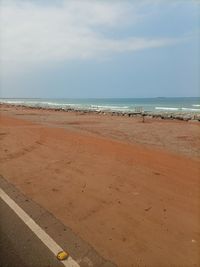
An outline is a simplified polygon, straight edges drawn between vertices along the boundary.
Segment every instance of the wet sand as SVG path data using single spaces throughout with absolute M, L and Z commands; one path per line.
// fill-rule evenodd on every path
M 200 148 L 200 124 L 196 122 L 172 121 L 164 121 L 148 118 L 144 124 L 141 118 L 115 117 L 91 114 L 82 115 L 75 112 L 66 113 L 58 111 L 33 110 L 21 108 L 1 106 L 0 133 L 0 143 L 2 152 L 0 156 L 0 173 L 27 195 L 53 214 L 76 233 L 90 244 L 104 257 L 111 260 L 121 267 L 142 266 L 160 267 L 179 266 L 200 266 L 200 260 L 200 196 Z

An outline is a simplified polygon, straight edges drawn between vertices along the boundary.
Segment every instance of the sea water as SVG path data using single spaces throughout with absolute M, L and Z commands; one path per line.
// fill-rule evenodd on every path
M 139 108 L 140 109 L 147 112 L 162 112 L 185 113 L 200 113 L 200 97 L 181 97 L 171 98 L 159 97 L 157 98 L 98 98 L 80 99 L 62 98 L 58 99 L 54 98 L 49 99 L 45 98 L 8 98 L 1 98 L 0 103 L 5 103 L 17 105 L 22 105 L 34 107 L 51 108 L 72 108 L 78 110 L 85 110 L 108 111 L 112 111 L 133 112 Z

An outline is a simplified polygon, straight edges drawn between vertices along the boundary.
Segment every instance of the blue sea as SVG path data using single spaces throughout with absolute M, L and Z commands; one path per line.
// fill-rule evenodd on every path
M 160 97 L 156 98 L 105 98 L 75 99 L 65 98 L 61 99 L 33 98 L 1 98 L 0 103 L 6 103 L 18 105 L 22 105 L 34 107 L 53 108 L 53 109 L 58 108 L 72 108 L 78 110 L 86 110 L 109 111 L 133 112 L 139 108 L 147 112 L 158 112 L 189 113 L 193 112 L 196 113 L 200 113 L 200 97 L 189 97 L 163 98 Z

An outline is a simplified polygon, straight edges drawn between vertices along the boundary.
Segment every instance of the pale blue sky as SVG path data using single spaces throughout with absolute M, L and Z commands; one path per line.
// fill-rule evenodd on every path
M 0 49 L 1 63 L 0 67 L 1 83 L 1 97 L 73 97 L 133 97 L 182 96 L 200 96 L 200 62 L 199 55 L 200 43 L 199 26 L 200 6 L 197 1 L 187 0 L 175 0 L 111 1 L 77 1 L 30 1 L 20 0 L 10 1 L 2 1 L 1 12 L 1 37 L 2 43 Z

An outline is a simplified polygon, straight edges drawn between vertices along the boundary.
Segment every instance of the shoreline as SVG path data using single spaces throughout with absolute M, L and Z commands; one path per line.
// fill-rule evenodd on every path
M 171 120 L 175 120 L 190 121 L 200 122 L 200 113 L 190 112 L 180 112 L 163 111 L 161 112 L 142 111 L 136 112 L 122 111 L 102 110 L 83 109 L 77 108 L 68 107 L 64 108 L 58 107 L 59 108 L 53 107 L 46 107 L 34 106 L 18 104 L 14 104 L 0 103 L 0 108 L 13 107 L 17 108 L 18 107 L 26 109 L 43 110 L 69 112 L 75 112 L 82 115 L 87 114 L 97 114 L 113 116 L 130 117 L 139 117 L 155 119 Z

